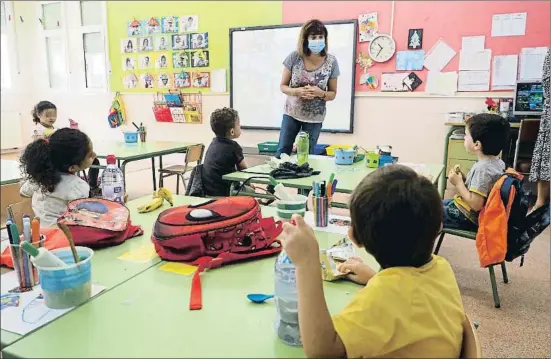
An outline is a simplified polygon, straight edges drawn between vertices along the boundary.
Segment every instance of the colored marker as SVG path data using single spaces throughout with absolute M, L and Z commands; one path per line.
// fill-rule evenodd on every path
M 335 193 L 338 181 L 336 178 L 333 182 L 332 187 L 331 185 L 332 189 L 332 196 Z
M 12 224 L 9 229 L 12 235 L 14 245 L 17 246 L 14 254 L 17 259 L 14 262 L 14 267 L 17 266 L 19 267 L 20 279 L 20 285 L 24 287 L 27 287 L 27 282 L 25 274 L 25 267 L 22 259 L 19 254 L 20 236 L 16 225 Z
M 32 243 L 36 248 L 40 248 L 41 247 L 40 238 L 40 223 L 38 217 L 36 217 L 32 220 L 31 225 L 31 231 Z M 35 284 L 38 284 L 39 280 L 38 269 L 34 265 L 33 267 L 33 273 L 35 281 Z
M 13 266 L 18 278 L 21 278 L 21 273 L 19 263 L 19 258 L 16 247 L 12 246 L 16 243 L 15 242 L 11 228 L 11 227 L 16 225 L 9 218 L 6 223 L 7 230 L 10 244 L 10 250 L 11 250 Z
M 33 266 L 28 256 L 23 253 L 22 252 L 25 271 L 25 277 L 27 281 L 28 286 L 31 287 L 35 285 L 35 280 Z M 23 243 L 26 242 L 31 243 L 31 220 L 29 215 L 25 214 L 23 217 L 23 239 L 24 239 Z

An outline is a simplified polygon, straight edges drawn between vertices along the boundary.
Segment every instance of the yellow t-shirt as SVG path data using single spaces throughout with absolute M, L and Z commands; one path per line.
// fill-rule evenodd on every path
M 335 328 L 345 346 L 348 358 L 386 357 L 399 358 L 459 358 L 462 342 L 462 322 L 465 316 L 458 286 L 453 272 L 448 262 L 439 256 L 433 256 L 432 260 L 421 268 L 407 267 L 395 267 L 383 270 L 375 275 L 342 312 L 333 317 Z

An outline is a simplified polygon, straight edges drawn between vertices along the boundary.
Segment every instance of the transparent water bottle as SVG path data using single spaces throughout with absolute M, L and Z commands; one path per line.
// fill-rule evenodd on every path
M 277 314 L 275 324 L 275 329 L 280 339 L 285 343 L 292 346 L 302 346 L 299 327 L 298 316 L 298 299 L 296 283 L 296 272 L 295 267 L 285 252 L 282 251 L 278 257 L 275 264 L 275 287 L 274 294 L 277 310 Z
M 116 163 L 116 157 L 113 155 L 109 155 L 106 160 L 107 162 L 107 166 L 103 172 L 102 177 L 101 175 L 102 197 L 105 199 L 117 202 L 123 204 L 125 191 L 124 186 L 124 177 L 122 172 L 119 168 Z
M 309 148 L 309 137 L 307 132 L 302 131 L 298 133 L 297 146 L 297 165 L 301 165 L 308 162 Z

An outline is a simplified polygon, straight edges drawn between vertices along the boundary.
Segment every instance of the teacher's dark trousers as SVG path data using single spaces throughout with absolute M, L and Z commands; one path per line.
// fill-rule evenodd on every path
M 284 113 L 281 127 L 278 148 L 276 154 L 276 158 L 280 158 L 281 154 L 291 155 L 294 142 L 298 134 L 301 130 L 307 132 L 309 136 L 309 153 L 313 154 L 319 137 L 322 126 L 322 123 L 309 123 L 300 121 Z

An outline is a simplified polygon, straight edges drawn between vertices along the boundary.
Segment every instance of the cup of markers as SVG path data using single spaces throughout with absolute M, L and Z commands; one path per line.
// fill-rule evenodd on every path
M 29 215 L 23 215 L 23 236 L 21 237 L 16 224 L 10 218 L 7 222 L 7 228 L 9 239 L 9 246 L 14 268 L 16 273 L 19 285 L 18 290 L 22 292 L 32 290 L 33 287 L 39 284 L 39 276 L 37 268 L 33 266 L 30 256 L 22 247 L 23 242 L 31 243 L 36 248 L 40 248 L 44 246 L 45 236 L 40 234 L 40 223 L 37 217 L 31 221 Z
M 333 196 L 335 192 L 338 181 L 334 177 L 333 172 L 330 177 L 329 181 L 313 182 L 313 203 L 314 225 L 317 227 L 327 227 L 329 223 L 329 214 L 331 206 Z

